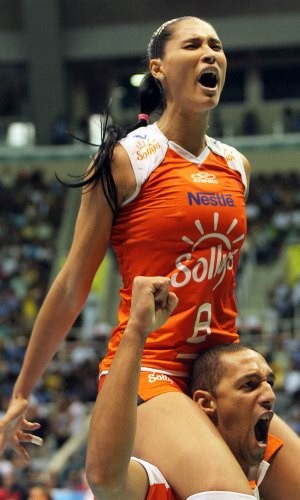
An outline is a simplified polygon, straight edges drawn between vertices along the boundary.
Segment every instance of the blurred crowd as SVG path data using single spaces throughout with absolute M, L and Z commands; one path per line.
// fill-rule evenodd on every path
M 253 175 L 247 208 L 249 235 L 247 240 L 248 250 L 258 266 L 269 266 L 271 279 L 273 268 L 279 263 L 279 270 L 274 281 L 270 280 L 266 300 L 266 304 L 278 325 L 275 329 L 279 332 L 283 329 L 285 324 L 289 324 L 289 328 L 295 335 L 299 328 L 297 324 L 300 317 L 300 174 L 296 172 L 288 172 L 284 173 L 264 174 Z
M 65 190 L 59 182 L 46 180 L 39 169 L 29 172 L 23 171 L 15 174 L 5 169 L 1 172 L 0 187 L 0 386 L 0 416 L 7 407 L 15 379 L 20 369 L 31 328 L 49 284 L 50 275 L 56 252 L 56 240 L 66 195 Z M 0 499 L 28 500 L 87 500 L 90 496 L 84 473 L 84 446 L 75 452 L 62 470 L 54 473 L 51 467 L 51 460 L 57 451 L 71 439 L 79 435 L 88 416 L 97 392 L 98 363 L 106 347 L 106 339 L 91 336 L 87 339 L 80 335 L 80 319 L 36 388 L 31 401 L 30 419 L 42 423 L 38 434 L 45 440 L 42 448 L 30 446 L 33 461 L 25 466 L 16 454 L 9 449 L 0 460 Z M 290 242 L 300 246 L 300 174 L 292 172 L 284 174 L 253 174 L 248 206 L 249 232 L 248 245 L 257 265 L 273 264 L 280 255 L 283 245 Z M 279 329 L 270 344 L 259 345 L 260 338 L 253 327 L 253 344 L 261 348 L 274 370 L 277 378 L 278 410 L 300 435 L 300 336 L 297 331 L 288 334 Z M 292 316 L 300 305 L 300 276 L 292 282 L 285 276 L 270 288 L 267 306 L 274 308 L 279 316 Z
M 8 168 L 1 171 L 0 188 L 0 385 L 0 415 L 7 407 L 15 379 L 20 369 L 33 323 L 49 284 L 50 275 L 56 252 L 56 239 L 64 205 L 65 191 L 62 185 L 56 180 L 50 182 L 43 175 L 39 168 L 33 171 L 19 170 L 15 174 Z M 62 498 L 52 491 L 56 488 L 62 489 L 67 499 L 67 488 L 85 492 L 87 488 L 84 478 L 82 459 L 79 467 L 74 457 L 71 461 L 75 468 L 66 471 L 64 476 L 55 476 L 51 474 L 46 478 L 40 476 L 46 462 L 68 439 L 79 432 L 88 413 L 89 403 L 94 401 L 97 389 L 97 379 L 98 363 L 101 356 L 101 343 L 97 342 L 97 346 L 90 345 L 75 339 L 76 335 L 71 334 L 68 340 L 62 347 L 36 389 L 31 401 L 30 418 L 41 423 L 41 429 L 38 433 L 44 440 L 44 447 L 35 449 L 31 445 L 32 463 L 26 467 L 12 451 L 7 451 L 0 461 L 0 499 L 39 499 L 51 497 L 37 497 L 38 489 L 32 490 L 33 486 L 40 487 L 40 480 L 51 491 L 53 499 Z
M 1 170 L 0 189 L 0 312 L 0 334 L 4 334 L 7 330 L 23 328 L 26 333 L 30 328 L 45 294 L 54 257 L 56 237 L 64 202 L 64 187 L 58 182 L 47 182 L 39 170 L 32 171 L 20 170 L 15 175 L 9 167 Z
M 273 263 L 278 257 L 283 245 L 291 241 L 296 241 L 300 243 L 300 174 L 297 172 L 287 172 L 285 173 L 263 174 L 265 173 L 253 174 L 251 181 L 251 187 L 247 204 L 248 229 L 249 233 L 248 239 L 255 254 L 257 264 Z

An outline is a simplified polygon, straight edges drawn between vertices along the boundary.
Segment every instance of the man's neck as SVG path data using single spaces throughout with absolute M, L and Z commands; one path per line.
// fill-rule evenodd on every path
M 247 467 L 247 470 L 244 470 L 244 472 L 246 475 L 249 481 L 256 481 L 258 473 L 258 471 L 260 464 L 256 465 Z

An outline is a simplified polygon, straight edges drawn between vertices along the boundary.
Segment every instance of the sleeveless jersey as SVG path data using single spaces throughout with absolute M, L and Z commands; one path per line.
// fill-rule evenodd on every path
M 150 463 L 143 460 L 132 457 L 132 460 L 138 461 L 145 469 L 148 476 L 149 488 L 146 500 L 174 500 L 178 499 L 177 495 L 172 491 L 164 476 L 157 467 Z M 259 487 L 265 477 L 266 474 L 270 465 L 269 461 L 274 454 L 283 446 L 283 442 L 271 434 L 269 437 L 270 445 L 264 458 L 258 467 L 252 467 L 253 471 L 248 473 L 254 477 L 249 478 L 249 483 L 253 491 L 255 498 L 259 500 L 260 498 L 259 491 Z
M 150 463 L 140 459 L 133 457 L 131 459 L 140 463 L 144 468 L 148 476 L 149 488 L 147 493 L 146 500 L 179 500 L 179 498 L 171 489 L 169 485 L 164 477 L 157 467 Z
M 157 369 L 169 375 L 188 376 L 192 362 L 201 350 L 219 343 L 238 342 L 238 335 L 236 325 L 237 310 L 234 294 L 236 274 L 240 251 L 246 235 L 246 216 L 244 195 L 247 182 L 241 157 L 237 150 L 206 136 L 206 147 L 199 157 L 194 156 L 165 137 L 156 124 L 134 130 L 120 142 L 129 156 L 136 179 L 137 187 L 133 196 L 122 205 L 112 229 L 111 242 L 118 262 L 123 284 L 120 294 L 121 298 L 118 315 L 118 325 L 114 330 L 108 346 L 108 352 L 100 365 L 100 372 L 105 373 L 108 369 L 128 320 L 133 280 L 135 276 L 168 276 L 171 280 L 171 288 L 179 297 L 179 304 L 166 323 L 158 330 L 150 334 L 146 342 L 142 362 L 143 370 Z

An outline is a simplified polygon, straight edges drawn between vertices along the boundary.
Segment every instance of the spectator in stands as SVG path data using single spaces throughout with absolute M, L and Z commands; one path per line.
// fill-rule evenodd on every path
M 292 428 L 299 436 L 300 438 L 300 389 L 294 393 L 292 400 L 289 406 L 288 415 L 288 420 L 289 424 Z
M 51 432 L 54 437 L 56 441 L 56 446 L 61 447 L 71 435 L 70 422 L 71 424 L 71 417 L 69 413 L 69 404 L 65 397 L 62 393 L 56 406 L 56 411 L 52 414 L 51 423 Z
M 290 367 L 284 378 L 284 388 L 287 394 L 293 397 L 296 395 L 300 394 L 300 368 L 297 364 L 296 360 L 292 358 Z
M 16 480 L 14 471 L 13 471 L 3 476 L 5 477 L 0 478 L 0 500 L 25 500 L 25 495 L 26 493 L 23 486 L 20 485 Z
M 278 280 L 272 287 L 269 293 L 269 303 L 271 308 L 273 309 L 277 316 L 278 324 L 280 330 L 280 324 L 282 324 L 282 320 L 289 319 L 293 318 L 294 312 L 293 306 L 291 298 L 291 288 L 284 280 Z
M 30 486 L 28 490 L 28 495 L 26 500 L 53 500 L 53 498 L 51 494 L 51 492 L 48 487 L 47 487 L 42 484 L 37 484 Z
M 290 353 L 286 344 L 284 340 L 284 335 L 277 332 L 267 353 L 268 362 L 272 369 L 276 377 L 276 389 L 277 393 L 282 392 L 284 388 L 285 379 L 290 368 L 291 364 L 291 358 Z

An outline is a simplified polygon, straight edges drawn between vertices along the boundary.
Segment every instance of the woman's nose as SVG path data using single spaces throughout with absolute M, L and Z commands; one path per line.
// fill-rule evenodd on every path
M 205 45 L 207 46 L 204 46 L 204 50 L 202 58 L 203 61 L 209 63 L 209 64 L 213 64 L 216 60 L 216 56 L 214 51 L 209 45 Z

